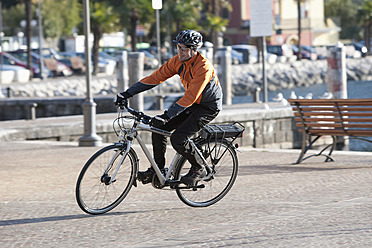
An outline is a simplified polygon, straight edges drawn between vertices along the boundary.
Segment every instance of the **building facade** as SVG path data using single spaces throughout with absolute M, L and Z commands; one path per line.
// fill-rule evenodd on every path
M 340 28 L 338 27 L 329 19 L 324 19 L 324 0 L 303 0 L 300 5 L 301 21 L 301 45 L 323 45 L 334 44 L 338 41 Z M 271 36 L 267 38 L 268 44 L 276 45 L 285 44 L 297 44 L 299 36 L 298 33 L 298 21 L 297 0 L 272 0 L 272 13 L 273 31 Z M 250 0 L 231 0 L 233 11 L 230 16 L 230 21 L 228 26 L 224 35 L 225 44 L 253 44 L 253 40 L 250 36 L 249 32 L 250 22 Z

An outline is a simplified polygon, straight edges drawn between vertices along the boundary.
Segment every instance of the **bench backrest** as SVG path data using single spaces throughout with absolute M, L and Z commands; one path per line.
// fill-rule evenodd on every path
M 296 125 L 299 129 L 299 131 L 305 132 L 311 135 L 323 135 L 356 136 L 372 136 L 372 98 L 367 99 L 288 99 L 288 102 L 292 105 L 294 113 Z

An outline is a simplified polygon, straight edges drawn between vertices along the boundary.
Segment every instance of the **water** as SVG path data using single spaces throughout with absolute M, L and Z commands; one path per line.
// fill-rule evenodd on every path
M 278 93 L 282 93 L 285 98 L 289 98 L 293 90 L 297 96 L 301 96 L 305 97 L 308 93 L 312 93 L 314 98 L 320 98 L 327 90 L 327 84 L 317 84 L 307 87 L 298 87 L 290 89 L 284 89 L 276 91 L 268 91 L 268 100 L 273 101 L 272 99 L 276 97 Z M 372 98 L 372 81 L 348 81 L 347 84 L 348 98 Z M 249 96 L 237 96 L 232 99 L 232 104 L 246 103 L 253 102 L 253 95 Z
M 276 91 L 268 91 L 268 100 L 273 101 L 272 99 L 276 97 L 278 93 L 282 93 L 285 98 L 289 98 L 293 90 L 297 96 L 301 96 L 305 97 L 308 93 L 312 93 L 314 98 L 320 98 L 327 90 L 327 84 L 318 84 L 307 87 L 298 87 L 290 89 L 284 89 Z M 347 81 L 347 92 L 348 98 L 372 98 L 372 81 Z M 364 141 L 353 139 L 349 139 L 349 146 L 344 148 L 351 151 L 372 151 L 372 143 Z M 232 99 L 233 104 L 253 102 L 253 96 L 237 96 Z M 364 139 L 372 140 L 372 138 L 367 137 Z

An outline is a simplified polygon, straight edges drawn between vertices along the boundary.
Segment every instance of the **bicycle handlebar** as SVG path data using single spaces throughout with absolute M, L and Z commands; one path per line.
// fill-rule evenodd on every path
M 128 106 L 128 100 L 124 100 L 118 103 L 117 102 L 117 106 L 121 109 L 125 109 L 124 108 L 131 114 L 136 117 L 140 120 L 145 124 L 150 124 L 152 117 L 144 114 L 142 111 L 138 111 Z

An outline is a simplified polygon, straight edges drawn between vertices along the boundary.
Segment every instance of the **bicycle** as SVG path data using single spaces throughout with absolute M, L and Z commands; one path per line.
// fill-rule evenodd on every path
M 236 179 L 238 171 L 238 158 L 236 152 L 238 145 L 233 143 L 238 137 L 242 137 L 244 126 L 237 122 L 232 124 L 216 125 L 207 125 L 194 137 L 188 139 L 204 162 L 206 174 L 194 185 L 185 185 L 178 180 L 188 172 L 191 166 L 185 158 L 176 153 L 170 165 L 162 171 L 157 165 L 140 135 L 139 131 L 155 132 L 170 137 L 170 132 L 150 126 L 151 117 L 129 107 L 126 100 L 118 107 L 118 116 L 113 122 L 113 130 L 120 140 L 99 150 L 86 162 L 79 175 L 76 186 L 76 199 L 79 206 L 84 212 L 94 215 L 106 213 L 120 204 L 128 194 L 133 186 L 137 187 L 137 174 L 139 166 L 139 159 L 132 145 L 136 139 L 147 158 L 156 173 L 152 180 L 152 186 L 157 189 L 169 188 L 176 191 L 177 195 L 182 202 L 192 207 L 206 207 L 216 203 L 224 197 L 232 187 Z

